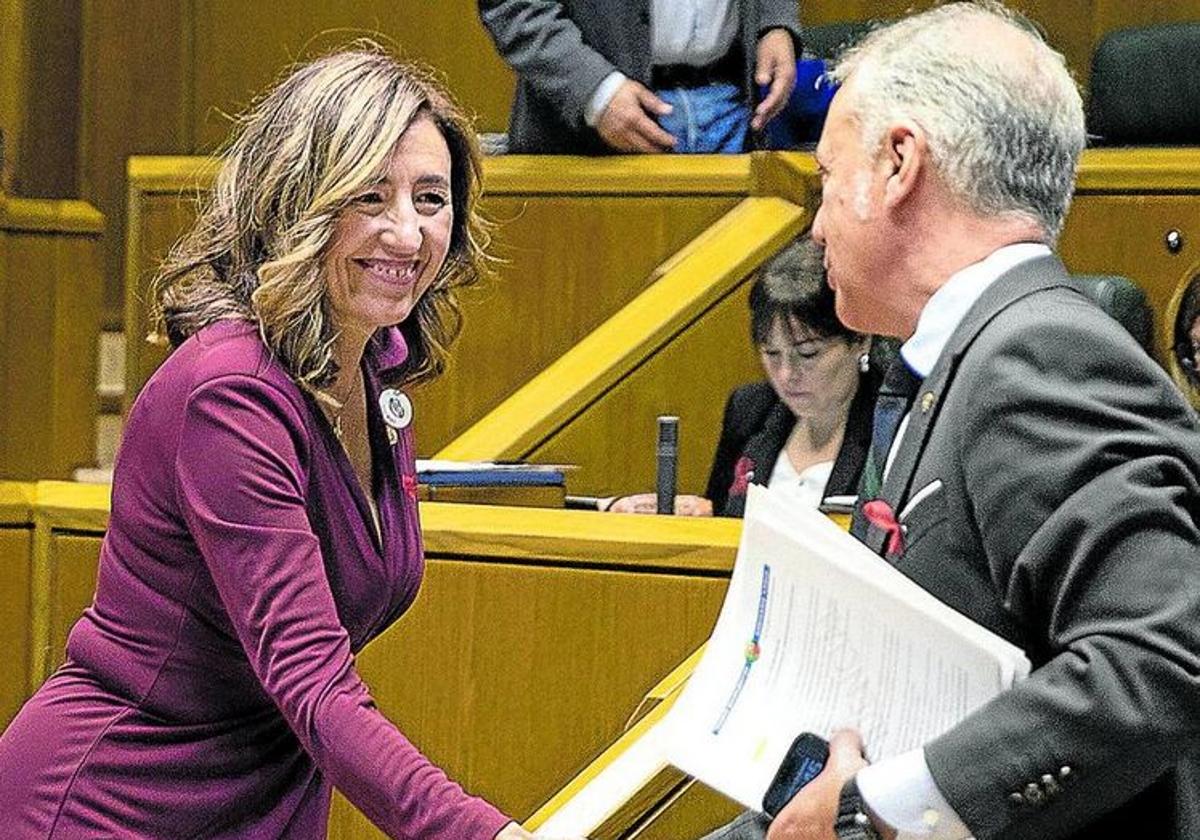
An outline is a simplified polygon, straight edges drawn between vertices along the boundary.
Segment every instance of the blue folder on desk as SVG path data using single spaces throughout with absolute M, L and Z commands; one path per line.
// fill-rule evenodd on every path
M 498 486 L 518 487 L 561 486 L 565 484 L 565 470 L 562 466 L 522 464 L 475 462 L 417 461 L 417 478 L 419 483 L 435 486 L 465 486 L 469 487 Z
M 454 471 L 417 472 L 418 483 L 434 486 L 556 486 L 565 484 L 563 471 L 478 470 Z

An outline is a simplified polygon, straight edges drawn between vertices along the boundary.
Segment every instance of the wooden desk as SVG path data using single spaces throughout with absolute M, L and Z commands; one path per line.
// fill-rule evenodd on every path
M 564 508 L 565 490 L 564 485 L 542 486 L 454 486 L 418 484 L 418 499 L 423 502 L 443 502 L 463 504 L 484 504 L 520 507 Z
M 618 734 L 639 699 L 709 634 L 725 590 L 740 531 L 740 520 L 654 517 L 433 502 L 420 508 L 428 562 L 422 591 L 408 615 L 361 652 L 357 663 L 381 710 L 452 777 L 521 819 L 528 815 Z M 42 481 L 35 485 L 0 484 L 0 598 L 27 621 L 6 626 L 12 696 L 0 698 L 7 714 L 60 663 L 68 629 L 91 600 L 99 548 L 108 517 L 108 487 Z M 330 822 L 331 838 L 380 837 L 353 808 L 339 799 Z

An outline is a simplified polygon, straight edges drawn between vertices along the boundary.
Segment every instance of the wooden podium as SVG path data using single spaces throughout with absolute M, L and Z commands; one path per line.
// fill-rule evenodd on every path
M 590 840 L 674 840 L 700 837 L 732 819 L 743 810 L 742 806 L 674 768 L 666 766 L 631 787 L 629 795 L 598 814 L 585 831 Z M 587 786 L 635 747 L 667 715 L 705 651 L 701 645 L 645 694 L 618 738 L 568 782 L 524 822 L 526 830 L 536 831 L 562 810 Z M 844 529 L 849 529 L 850 516 L 842 513 L 829 513 L 828 517 Z
M 732 819 L 743 807 L 668 765 L 633 786 L 628 797 L 616 802 L 597 816 L 586 828 L 586 836 L 592 840 L 662 840 L 699 837 Z M 527 830 L 536 831 L 602 773 L 625 755 L 661 721 L 673 705 L 703 653 L 701 646 L 646 694 L 620 736 L 602 753 L 573 778 L 523 824 Z

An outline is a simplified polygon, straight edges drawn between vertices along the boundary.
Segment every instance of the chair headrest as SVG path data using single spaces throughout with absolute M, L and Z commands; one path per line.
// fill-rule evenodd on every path
M 1142 27 L 1110 32 L 1098 45 L 1093 56 L 1087 129 L 1105 144 L 1194 144 L 1200 142 L 1200 21 Z
M 1072 279 L 1096 304 L 1125 328 L 1148 353 L 1152 353 L 1153 318 L 1143 290 L 1128 278 L 1115 275 L 1073 275 Z

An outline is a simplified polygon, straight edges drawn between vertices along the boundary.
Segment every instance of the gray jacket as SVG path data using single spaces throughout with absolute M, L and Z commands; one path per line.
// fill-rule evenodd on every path
M 881 495 L 900 515 L 906 539 L 897 567 L 940 599 L 1023 648 L 1035 666 L 1031 676 L 928 745 L 925 753 L 937 785 L 980 840 L 1139 837 L 1168 840 L 1200 837 L 1200 466 L 1200 441 L 1196 416 L 1167 376 L 1121 327 L 1074 289 L 1059 260 L 1049 256 L 1018 266 L 990 287 L 961 323 L 922 388 Z M 882 552 L 884 533 L 872 527 L 867 544 Z
M 516 153 L 597 154 L 611 151 L 584 121 L 584 109 L 599 83 L 614 69 L 646 85 L 650 80 L 650 0 L 479 0 L 480 17 L 502 56 L 519 76 L 509 124 L 509 149 Z M 753 73 L 758 37 L 771 28 L 785 28 L 799 38 L 799 5 L 797 0 L 738 0 L 741 43 L 745 60 L 745 84 L 749 97 L 753 94 Z

